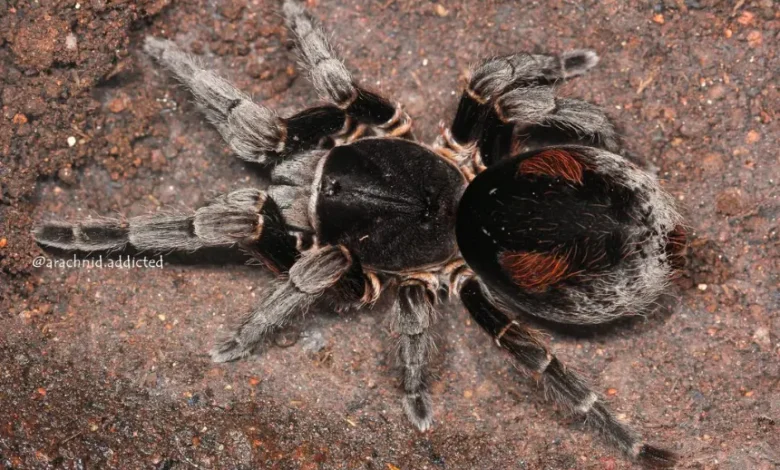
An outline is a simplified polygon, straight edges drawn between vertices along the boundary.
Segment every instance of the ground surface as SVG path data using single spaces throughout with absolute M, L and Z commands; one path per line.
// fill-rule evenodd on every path
M 400 409 L 385 302 L 367 313 L 311 315 L 295 334 L 282 337 L 261 356 L 228 365 L 213 365 L 205 354 L 215 336 L 259 300 L 270 274 L 233 256 L 227 264 L 205 255 L 195 264 L 169 257 L 163 269 L 33 268 L 33 258 L 42 254 L 29 235 L 33 220 L 54 215 L 71 218 L 117 213 L 137 215 L 168 206 L 198 206 L 215 193 L 264 183 L 263 172 L 238 162 L 190 103 L 188 95 L 139 52 L 144 35 L 171 37 L 268 105 L 288 115 L 316 99 L 297 67 L 275 1 L 140 1 L 0 2 L 0 468 L 222 468 L 331 469 L 631 468 L 575 419 L 545 401 L 534 383 L 517 372 L 456 305 L 445 305 L 436 329 L 439 349 L 434 362 L 435 427 L 425 435 L 411 429 Z M 556 51 L 587 46 L 600 52 L 602 64 L 587 77 L 566 86 L 563 92 L 602 104 L 623 129 L 630 152 L 643 159 L 681 203 L 693 235 L 690 266 L 671 292 L 669 307 L 648 318 L 582 340 L 554 333 L 552 341 L 563 360 L 589 377 L 617 411 L 653 440 L 683 454 L 682 468 L 771 469 L 780 465 L 780 298 L 778 292 L 778 71 L 777 43 L 780 19 L 772 1 L 674 0 L 498 2 L 383 0 L 310 0 L 310 8 L 327 26 L 350 67 L 365 84 L 405 103 L 423 140 L 433 139 L 438 119 L 452 117 L 463 72 L 483 55 L 521 50 Z

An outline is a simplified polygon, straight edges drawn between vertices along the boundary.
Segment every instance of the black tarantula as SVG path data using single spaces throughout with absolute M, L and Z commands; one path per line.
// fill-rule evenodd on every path
M 384 289 L 394 291 L 393 328 L 400 336 L 399 363 L 403 371 L 403 407 L 410 421 L 422 431 L 433 423 L 427 364 L 432 345 L 429 330 L 441 282 L 461 300 L 477 324 L 541 382 L 549 397 L 581 415 L 627 455 L 649 465 L 672 466 L 677 458 L 672 453 L 647 444 L 609 410 L 603 398 L 558 360 L 542 338 L 513 312 L 569 325 L 598 324 L 646 311 L 666 286 L 681 257 L 685 238 L 671 198 L 659 186 L 655 178 L 620 156 L 614 128 L 600 108 L 584 101 L 555 97 L 557 83 L 584 73 L 596 64 L 599 56 L 588 50 L 574 50 L 556 56 L 521 53 L 488 59 L 473 69 L 454 119 L 431 147 L 414 141 L 411 118 L 399 106 L 357 84 L 333 50 L 319 26 L 295 0 L 285 0 L 283 10 L 313 84 L 332 104 L 314 107 L 283 119 L 201 65 L 170 41 L 148 37 L 143 48 L 190 89 L 200 107 L 240 159 L 274 166 L 269 190 L 244 189 L 229 193 L 190 213 L 149 215 L 122 220 L 106 219 L 43 223 L 34 232 L 42 245 L 69 250 L 114 250 L 130 245 L 141 250 L 167 251 L 238 245 L 279 275 L 270 292 L 233 332 L 210 352 L 214 361 L 225 362 L 248 356 L 259 342 L 325 295 L 340 307 L 372 305 Z

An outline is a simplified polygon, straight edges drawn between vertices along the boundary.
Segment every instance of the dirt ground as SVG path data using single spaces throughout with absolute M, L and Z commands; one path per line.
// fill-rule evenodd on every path
M 385 302 L 359 315 L 316 312 L 261 354 L 243 362 L 216 366 L 205 354 L 214 339 L 262 296 L 271 274 L 232 254 L 211 252 L 194 260 L 167 256 L 163 269 L 33 268 L 34 258 L 44 255 L 29 236 L 33 221 L 54 216 L 73 219 L 100 214 L 137 215 L 172 206 L 199 206 L 215 193 L 265 184 L 268 173 L 237 161 L 193 106 L 188 95 L 139 51 L 144 35 L 173 38 L 264 103 L 288 115 L 317 100 L 298 68 L 275 1 L 228 1 L 0 0 L 0 451 L 0 468 L 80 468 L 467 469 L 620 469 L 633 467 L 574 418 L 545 401 L 536 384 L 518 372 L 456 304 L 445 304 L 435 329 L 439 348 L 434 360 L 435 426 L 427 434 L 413 431 L 401 411 Z M 362 83 L 405 104 L 423 141 L 434 139 L 439 119 L 451 120 L 466 68 L 486 55 L 523 50 L 556 52 L 585 46 L 597 50 L 603 61 L 587 76 L 565 86 L 562 93 L 600 103 L 621 127 L 630 153 L 645 162 L 680 202 L 692 234 L 690 264 L 656 315 L 601 332 L 575 336 L 553 332 L 551 340 L 562 360 L 586 374 L 618 413 L 654 441 L 684 455 L 680 468 L 771 469 L 780 467 L 780 295 L 778 291 L 778 56 L 780 15 L 773 0 L 638 0 L 503 2 L 380 0 L 308 0 L 309 7 L 326 25 L 347 63 Z M 48 252 L 47 260 L 71 256 Z

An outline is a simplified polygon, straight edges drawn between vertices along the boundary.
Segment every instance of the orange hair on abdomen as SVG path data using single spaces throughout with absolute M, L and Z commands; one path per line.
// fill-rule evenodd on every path
M 665 250 L 673 268 L 677 270 L 681 270 L 685 267 L 687 259 L 686 258 L 688 245 L 687 240 L 687 234 L 685 228 L 679 224 L 672 231 L 667 234 L 667 243 Z
M 572 275 L 568 260 L 564 257 L 549 253 L 528 252 L 520 251 L 507 251 L 499 254 L 499 263 L 515 284 L 522 289 L 533 291 L 542 291 Z
M 534 156 L 522 161 L 519 165 L 517 175 L 527 174 L 544 175 L 556 177 L 561 177 L 577 184 L 582 184 L 584 165 L 570 152 L 558 149 L 545 150 Z

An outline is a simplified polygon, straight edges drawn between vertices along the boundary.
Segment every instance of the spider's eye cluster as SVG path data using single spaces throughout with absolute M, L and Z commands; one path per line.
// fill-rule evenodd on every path
M 544 294 L 562 285 L 576 283 L 584 275 L 610 269 L 619 262 L 625 254 L 635 195 L 633 191 L 594 171 L 594 162 L 573 148 L 549 148 L 513 157 L 492 166 L 474 179 L 465 192 L 458 209 L 457 235 L 459 247 L 466 261 L 482 279 L 507 294 Z

